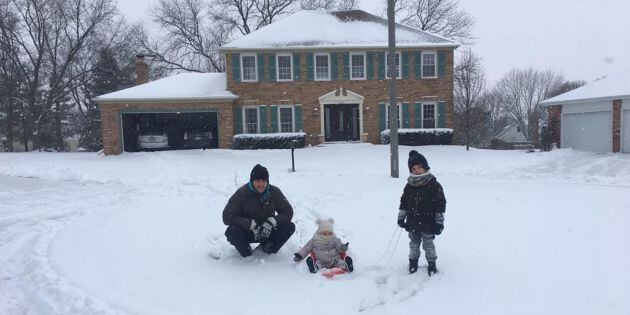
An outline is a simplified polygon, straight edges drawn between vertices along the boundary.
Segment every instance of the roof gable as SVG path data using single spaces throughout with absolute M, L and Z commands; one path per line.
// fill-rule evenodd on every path
M 344 48 L 383 48 L 388 46 L 388 37 L 387 20 L 360 10 L 340 11 L 304 10 L 295 13 L 242 37 L 223 46 L 220 50 L 283 49 Z M 460 45 L 455 42 L 430 33 L 396 23 L 396 46 L 401 47 L 444 47 L 455 48 Z

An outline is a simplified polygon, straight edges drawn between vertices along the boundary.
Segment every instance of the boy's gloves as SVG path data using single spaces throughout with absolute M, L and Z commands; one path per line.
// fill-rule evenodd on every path
M 265 222 L 261 225 L 260 234 L 261 238 L 265 239 L 269 237 L 271 233 L 272 229 L 276 228 L 276 219 L 273 217 L 268 217 Z
M 298 262 L 302 260 L 303 258 L 299 253 L 295 253 L 294 256 L 293 260 L 296 262 Z
M 435 222 L 434 226 L 435 226 L 434 234 L 436 235 L 440 235 L 444 228 L 444 214 L 442 213 L 436 213 L 435 218 Z
M 406 216 L 406 210 L 401 210 L 403 209 L 399 210 L 397 223 L 398 225 L 399 226 L 404 229 L 406 228 L 405 220 Z
M 347 251 L 348 249 L 349 242 L 348 242 L 344 244 L 343 243 L 340 247 L 340 250 L 342 253 Z

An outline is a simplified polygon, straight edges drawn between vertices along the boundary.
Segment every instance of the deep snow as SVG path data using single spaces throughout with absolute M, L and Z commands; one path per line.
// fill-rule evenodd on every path
M 89 153 L 44 153 L 0 154 L 0 313 L 5 314 L 290 314 L 355 313 L 384 314 L 420 312 L 433 314 L 630 314 L 626 296 L 630 291 L 629 258 L 630 155 L 618 154 L 596 154 L 562 150 L 546 153 L 476 150 L 468 152 L 457 146 L 414 147 L 426 156 L 435 175 L 444 187 L 447 200 L 446 229 L 436 242 L 440 274 L 428 279 L 425 261 L 419 273 L 409 276 L 406 271 L 408 238 L 403 232 L 396 246 L 386 247 L 395 233 L 397 208 L 406 172 L 406 156 L 411 147 L 401 147 L 401 179 L 388 177 L 389 146 L 362 144 L 336 144 L 296 150 L 296 173 L 290 173 L 290 150 L 233 151 L 229 150 L 200 150 L 126 154 L 108 157 Z M 297 231 L 277 256 L 256 255 L 242 260 L 224 239 L 220 212 L 234 189 L 246 182 L 249 171 L 256 162 L 268 166 L 272 183 L 280 187 L 294 206 Z M 335 217 L 337 235 L 349 242 L 357 271 L 332 280 L 309 274 L 305 265 L 292 263 L 292 254 L 315 232 L 315 217 Z

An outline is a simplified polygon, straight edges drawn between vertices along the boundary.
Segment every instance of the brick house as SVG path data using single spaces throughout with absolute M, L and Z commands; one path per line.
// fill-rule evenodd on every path
M 213 74 L 224 77 L 225 83 L 205 94 L 214 94 L 207 99 L 183 98 L 176 102 L 167 95 L 158 102 L 149 101 L 140 94 L 112 104 L 113 97 L 109 94 L 98 98 L 103 119 L 103 137 L 106 154 L 116 154 L 122 152 L 124 139 L 132 139 L 134 135 L 125 137 L 122 113 L 148 112 L 158 109 L 172 111 L 192 110 L 196 111 L 211 110 L 215 113 L 219 139 L 217 148 L 230 148 L 233 134 L 305 132 L 307 145 L 333 141 L 354 141 L 379 143 L 380 132 L 385 129 L 388 118 L 387 47 L 387 20 L 362 11 L 354 10 L 336 12 L 302 11 L 296 13 L 223 46 L 220 50 L 226 65 L 226 74 Z M 396 30 L 397 53 L 396 60 L 397 93 L 399 101 L 399 128 L 453 128 L 453 56 L 458 44 L 444 38 L 398 24 Z

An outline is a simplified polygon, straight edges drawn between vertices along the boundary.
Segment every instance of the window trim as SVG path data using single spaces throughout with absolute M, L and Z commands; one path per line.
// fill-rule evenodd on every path
M 291 53 L 277 53 L 275 59 L 276 57 L 276 81 L 281 82 L 289 82 L 293 81 L 294 75 L 293 58 L 293 54 Z M 290 78 L 288 79 L 280 79 L 280 76 L 279 57 L 287 57 L 287 55 L 290 59 Z
M 402 79 L 402 59 L 401 61 L 402 56 L 400 51 L 398 51 L 397 50 L 396 55 L 398 55 L 398 62 L 399 60 L 398 67 L 398 76 L 395 78 L 398 79 Z M 385 52 L 385 75 L 386 79 L 389 79 L 388 73 L 388 56 L 389 52 Z
M 421 60 L 421 78 L 424 79 L 434 79 L 438 78 L 437 68 L 438 64 L 437 55 L 437 51 L 422 51 Z M 424 65 L 425 67 L 424 60 L 424 55 L 426 54 L 430 54 L 434 55 L 434 76 L 425 76 L 424 73 Z
M 291 105 L 279 105 L 277 114 L 278 116 L 278 133 L 294 133 L 295 131 L 295 106 Z M 282 126 L 281 115 L 281 109 L 284 108 L 289 108 L 291 109 L 292 121 L 292 131 L 288 132 L 283 132 L 281 126 Z
M 397 102 L 398 108 L 398 116 L 399 114 L 398 123 L 398 128 L 402 128 L 403 119 L 402 114 L 402 103 L 404 102 Z M 389 123 L 389 102 L 385 102 L 385 117 L 386 129 L 388 129 L 390 128 Z
M 349 57 L 349 76 L 350 80 L 367 80 L 367 67 L 366 63 L 367 63 L 366 57 L 366 53 L 364 52 L 350 52 Z M 363 56 L 363 77 L 361 78 L 353 78 L 352 71 L 353 66 L 352 59 L 353 55 L 359 55 Z
M 240 55 L 240 66 L 241 78 L 241 82 L 258 82 L 258 65 L 257 54 L 251 53 L 244 53 Z M 245 79 L 244 77 L 244 73 L 243 58 L 246 57 L 254 57 L 254 66 L 255 72 L 254 70 L 255 76 L 256 78 L 252 80 L 253 79 Z
M 330 53 L 314 53 L 313 56 L 313 77 L 314 81 L 331 81 L 331 60 Z M 318 79 L 317 76 L 317 56 L 325 56 L 327 57 L 328 71 L 328 75 L 326 79 Z
M 438 117 L 437 102 L 423 102 L 422 105 L 421 116 L 422 114 L 422 121 L 423 129 L 437 129 L 438 123 Z M 434 111 L 434 127 L 432 128 L 428 128 L 424 127 L 424 122 L 425 118 L 424 117 L 425 105 L 433 105 Z
M 243 133 L 246 134 L 252 134 L 245 131 L 247 131 L 246 109 L 256 109 L 256 115 L 257 120 L 256 125 L 257 127 L 256 134 L 260 134 L 260 107 L 258 106 L 242 106 L 242 119 Z

